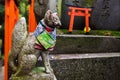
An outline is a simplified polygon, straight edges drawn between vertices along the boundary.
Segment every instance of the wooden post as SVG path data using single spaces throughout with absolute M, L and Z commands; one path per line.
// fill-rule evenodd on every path
M 4 59 L 4 63 L 5 67 L 4 72 L 4 80 L 8 80 L 8 57 L 9 45 L 9 41 L 6 40 L 9 39 L 9 33 L 8 35 L 9 31 L 9 1 L 7 0 L 5 0 L 5 32 L 4 41 L 5 39 L 4 44 L 4 56 L 5 54 Z M 7 45 L 8 43 L 8 47 Z
M 28 27 L 28 31 L 29 33 L 34 31 L 37 25 L 34 12 L 34 0 L 31 0 L 29 11 L 29 18 Z
M 71 14 L 70 19 L 69 28 L 69 32 L 72 32 L 73 28 L 74 18 L 75 14 L 74 16 L 75 12 L 75 9 L 73 8 L 68 8 L 71 9 L 71 13 L 68 13 L 70 16 Z
M 5 30 L 4 41 L 5 39 L 4 48 L 4 53 L 5 57 L 4 60 L 5 58 L 4 63 L 5 67 L 4 71 L 5 69 L 4 73 L 5 77 L 4 75 L 4 80 L 8 80 L 8 55 L 10 54 L 8 54 L 11 47 L 12 35 L 12 31 L 17 20 L 18 20 L 19 10 L 18 11 L 16 4 L 15 6 L 14 0 L 5 0 Z
M 85 10 L 85 22 L 86 32 L 90 32 L 88 31 L 89 25 L 89 18 L 88 13 L 89 15 L 88 10 Z

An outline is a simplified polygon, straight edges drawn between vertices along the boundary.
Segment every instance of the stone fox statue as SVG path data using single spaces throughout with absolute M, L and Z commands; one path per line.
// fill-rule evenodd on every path
M 51 48 L 46 49 L 38 42 L 37 37 L 40 34 L 44 31 L 47 31 L 55 41 L 56 39 L 56 26 L 61 26 L 61 23 L 59 17 L 58 18 L 57 13 L 53 13 L 49 10 L 48 10 L 45 15 L 45 17 L 41 20 L 40 21 L 36 28 L 35 32 L 30 34 L 29 36 L 27 33 L 25 18 L 21 18 L 16 24 L 12 34 L 12 47 L 10 51 L 9 58 L 9 68 L 12 69 L 12 70 L 16 76 L 19 75 L 27 74 L 35 67 L 38 57 L 41 55 L 43 63 L 44 63 L 46 73 L 51 73 L 52 71 L 52 69 L 51 69 L 48 57 L 49 52 L 53 49 L 54 45 L 53 44 Z

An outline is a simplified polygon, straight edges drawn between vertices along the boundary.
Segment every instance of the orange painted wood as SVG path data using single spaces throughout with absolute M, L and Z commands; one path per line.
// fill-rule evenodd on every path
M 72 32 L 74 20 L 74 15 L 75 17 L 74 12 L 75 14 L 75 9 L 72 10 L 70 16 L 71 14 L 70 21 L 69 28 L 69 32 Z
M 29 17 L 28 28 L 28 32 L 34 32 L 35 29 L 37 25 L 34 12 L 34 0 L 31 0 L 31 2 L 29 10 Z
M 4 63 L 5 67 L 4 72 L 4 80 L 8 80 L 8 53 L 7 55 L 9 48 L 7 47 L 10 47 L 6 45 L 9 44 L 9 41 L 6 40 L 9 39 L 9 35 L 8 37 L 9 33 L 8 35 L 9 27 L 8 29 L 9 21 L 9 4 L 7 3 L 10 3 L 6 0 L 5 3 L 5 34 L 4 41 L 5 39 L 4 44 Z
M 91 11 L 91 9 L 89 8 L 79 8 L 73 7 L 69 7 L 70 12 L 69 10 L 68 15 L 70 15 L 70 21 L 69 28 L 69 32 L 72 32 L 73 29 L 74 19 L 75 16 L 85 16 L 85 22 L 86 32 L 89 32 L 88 28 L 89 30 L 89 19 L 90 15 L 89 11 Z
M 4 72 L 4 80 L 8 80 L 8 59 L 9 51 L 11 47 L 12 35 L 12 31 L 14 27 L 14 26 L 18 19 L 19 11 L 17 7 L 14 2 L 14 0 L 5 0 L 5 30 L 4 41 L 5 39 L 4 48 L 4 57 L 5 55 L 4 59 L 4 63 L 5 67 Z
M 85 22 L 86 32 L 90 32 L 88 31 L 89 27 L 89 16 L 86 14 L 89 14 L 89 11 L 87 9 L 85 12 L 86 16 L 85 17 Z

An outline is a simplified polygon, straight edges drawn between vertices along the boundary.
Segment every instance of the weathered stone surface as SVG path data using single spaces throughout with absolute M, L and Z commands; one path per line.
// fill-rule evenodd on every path
M 72 36 L 73 35 L 69 35 L 67 36 L 59 36 L 58 35 L 56 44 L 55 49 L 52 53 L 63 54 L 80 53 L 80 54 L 83 53 L 90 53 L 95 52 L 93 53 L 108 52 L 120 52 L 120 38 L 118 37 L 114 38 L 116 37 L 110 37 L 100 36 L 102 37 L 98 36 L 92 36 L 88 35 L 88 36 L 83 35 L 85 36 L 80 36 L 79 34 L 78 38 L 76 35 Z
M 11 79 L 9 80 L 54 80 L 54 76 L 49 74 L 43 73 L 30 73 L 32 74 L 21 76 L 15 77 L 11 77 Z
M 116 57 L 112 58 L 99 58 L 83 59 L 79 59 L 63 60 L 55 60 L 51 61 L 51 64 L 54 70 L 54 72 L 57 78 L 57 80 L 120 80 L 120 57 Z
M 19 52 L 20 52 L 25 40 L 26 40 L 27 36 L 27 32 L 26 21 L 24 17 L 22 17 L 22 19 L 21 17 L 15 25 L 15 28 L 13 29 L 12 36 L 12 46 L 11 44 L 12 47 L 9 54 L 9 58 L 8 63 L 9 61 L 9 67 L 10 65 L 11 69 L 15 70 L 16 69 L 16 65 L 13 65 L 14 60 L 17 58 Z
M 12 76 L 11 75 L 10 80 L 56 80 L 55 75 L 52 73 L 47 74 L 49 73 L 45 73 L 45 68 L 43 67 L 35 67 L 29 74 L 25 75 Z
M 25 40 L 26 40 L 27 36 L 27 32 L 26 19 L 23 17 L 19 19 L 14 28 L 12 34 L 12 45 L 11 52 L 12 52 L 17 55 L 18 51 L 19 53 L 23 45 Z
M 49 9 L 53 12 L 57 11 L 57 1 L 55 0 L 35 0 L 34 6 L 34 10 L 37 22 L 39 22 L 44 16 L 47 10 Z
M 90 22 L 91 22 L 91 27 L 94 29 L 101 29 L 116 30 L 120 30 L 120 0 L 97 0 L 95 4 L 94 3 L 94 7 L 93 10 L 91 14 L 92 14 Z
M 44 16 L 46 12 L 48 9 L 48 5 L 49 1 L 47 0 L 35 0 L 34 6 L 34 10 L 37 22 L 39 22 L 43 17 L 44 19 Z

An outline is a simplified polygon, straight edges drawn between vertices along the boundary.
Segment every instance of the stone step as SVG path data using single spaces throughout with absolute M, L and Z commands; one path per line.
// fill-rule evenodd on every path
M 64 59 L 62 58 L 54 59 L 50 61 L 51 63 L 51 65 L 57 78 L 57 80 L 120 80 L 120 56 L 119 54 L 113 55 L 115 54 L 108 55 L 110 56 L 102 54 L 102 56 L 100 55 L 86 54 L 88 55 L 84 54 L 86 55 L 83 54 L 84 57 L 83 57 L 79 55 L 76 59 L 75 57 L 71 57 L 68 59 L 64 58 Z M 80 57 L 79 59 L 77 58 Z
M 120 37 L 116 36 L 99 36 L 95 35 L 97 36 L 93 35 L 59 35 L 58 37 L 57 35 L 57 40 L 56 44 L 55 49 L 52 53 L 54 54 L 58 53 L 56 54 L 67 54 L 78 53 L 82 54 L 83 53 L 105 53 L 110 52 L 108 53 L 115 52 L 120 52 Z
M 55 54 L 50 54 L 49 58 L 51 59 L 49 60 L 60 60 L 73 59 L 85 59 L 88 58 L 86 59 L 91 58 L 105 58 L 116 57 L 120 57 L 120 53 L 98 53 L 100 54 L 96 53 L 85 53 L 83 54 L 57 54 L 53 55 Z
M 120 80 L 120 53 L 85 53 L 81 54 L 50 54 L 50 62 L 55 74 L 57 78 L 57 80 Z M 39 61 L 38 64 L 41 64 Z

